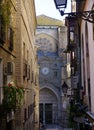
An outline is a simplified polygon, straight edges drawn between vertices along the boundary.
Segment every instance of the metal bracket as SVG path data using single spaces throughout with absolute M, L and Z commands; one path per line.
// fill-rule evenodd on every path
M 81 12 L 77 12 L 65 13 L 61 13 L 64 11 L 61 10 L 60 12 L 62 16 L 64 15 L 68 15 L 70 17 L 75 17 L 83 19 L 86 21 L 91 22 L 89 23 L 94 23 L 94 10 L 86 11 Z

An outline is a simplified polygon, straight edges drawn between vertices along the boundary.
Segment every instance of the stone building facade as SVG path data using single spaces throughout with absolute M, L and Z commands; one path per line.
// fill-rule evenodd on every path
M 80 35 L 81 33 L 81 65 L 82 73 L 81 71 L 82 77 L 82 82 L 83 90 L 81 92 L 82 97 L 83 101 L 84 104 L 88 106 L 88 110 L 87 115 L 89 122 L 88 126 L 93 128 L 91 129 L 94 129 L 94 101 L 93 103 L 94 99 L 93 93 L 94 91 L 94 75 L 93 77 L 94 73 L 93 64 L 94 64 L 93 60 L 94 56 L 93 46 L 94 42 L 94 17 L 93 20 L 92 24 L 90 21 L 81 20 L 81 25 L 80 23 L 81 30 Z M 86 1 L 81 3 L 79 7 L 78 5 L 78 9 L 83 11 L 88 10 L 88 11 L 90 10 L 94 11 L 94 1 L 92 0 L 86 0 Z M 91 123 L 91 127 L 90 125 Z M 94 15 L 94 12 L 93 13 Z
M 64 98 L 64 95 L 62 90 L 62 86 L 64 82 L 64 81 L 70 85 L 66 79 L 67 75 L 66 67 L 65 67 L 67 64 L 67 57 L 65 53 L 62 51 L 66 49 L 67 40 L 66 37 L 66 31 L 67 33 L 66 27 L 63 26 L 63 22 L 52 18 L 50 18 L 44 15 L 41 15 L 37 17 L 37 22 L 38 24 L 36 32 L 36 42 L 35 42 L 38 47 L 38 51 L 37 53 L 38 57 L 39 71 L 39 78 L 40 90 L 39 97 L 40 115 L 40 122 L 44 124 L 57 123 L 63 121 L 64 115 L 64 110 L 66 109 L 67 105 L 67 99 Z M 64 104 L 65 102 L 65 106 Z
M 11 4 L 10 9 L 11 15 L 10 26 L 12 28 L 7 29 L 8 30 L 10 29 L 10 37 L 8 32 L 5 36 L 4 34 L 2 35 L 6 37 L 7 40 L 3 40 L 0 32 L 0 87 L 1 85 L 0 92 L 0 100 L 2 104 L 3 95 L 2 90 L 3 85 L 7 85 L 10 81 L 11 82 L 15 84 L 15 86 L 20 87 L 24 89 L 24 100 L 22 105 L 20 109 L 16 109 L 13 113 L 10 113 L 10 116 L 7 116 L 8 120 L 6 122 L 8 123 L 4 125 L 4 128 L 0 126 L 2 130 L 9 129 L 10 130 L 27 130 L 31 129 L 34 130 L 38 130 L 39 128 L 39 114 L 38 110 L 39 89 L 39 80 L 38 82 L 39 68 L 37 62 L 37 55 L 36 57 L 37 47 L 34 45 L 35 39 L 36 19 L 35 8 L 34 0 L 30 0 L 26 1 L 22 0 L 8 0 Z M 12 42 L 11 40 L 7 38 L 11 38 Z M 13 46 L 12 44 L 13 41 Z M 9 74 L 7 73 L 10 72 Z M 5 123 L 0 123 L 3 124 Z
M 18 7 L 17 14 L 17 34 L 16 53 L 16 68 L 15 66 L 16 72 L 16 81 L 18 85 L 23 87 L 25 91 L 24 94 L 24 103 L 22 109 L 18 112 L 17 110 L 17 114 L 18 118 L 15 119 L 15 122 L 16 130 L 20 130 L 24 129 L 24 130 L 28 129 L 37 130 L 39 126 L 38 121 L 39 123 L 38 110 L 38 105 L 39 93 L 38 95 L 39 89 L 38 76 L 39 74 L 36 54 L 37 48 L 38 47 L 34 46 L 35 38 L 36 20 L 36 17 L 34 5 L 34 1 L 29 0 L 27 1 L 22 0 L 20 1 L 18 0 L 17 3 L 17 9 Z
M 72 11 L 75 12 L 81 12 L 79 16 L 79 13 L 74 16 L 73 15 L 69 17 L 68 32 L 70 34 L 69 41 L 70 45 L 74 46 L 73 45 L 71 41 L 71 32 L 75 34 L 74 39 L 76 40 L 76 45 L 74 49 L 72 47 L 70 51 L 71 53 L 73 52 L 74 54 L 72 58 L 71 58 L 72 60 L 74 56 L 74 59 L 77 58 L 77 61 L 72 63 L 74 64 L 72 65 L 71 66 L 71 70 L 74 66 L 78 72 L 77 73 L 79 77 L 78 77 L 77 81 L 75 80 L 78 84 L 77 88 L 75 88 L 79 91 L 73 96 L 78 98 L 79 99 L 74 98 L 74 102 L 75 100 L 77 102 L 84 106 L 82 108 L 80 107 L 79 106 L 77 107 L 82 109 L 79 110 L 84 114 L 80 116 L 84 117 L 83 118 L 82 122 L 80 119 L 82 118 L 78 117 L 74 119 L 77 124 L 77 129 L 81 129 L 93 130 L 94 128 L 94 98 L 93 94 L 94 88 L 94 77 L 93 60 L 94 56 L 93 58 L 94 50 L 93 52 L 94 36 L 94 2 L 93 0 L 79 1 L 72 0 Z M 75 31 L 76 32 L 76 36 L 75 33 Z M 85 12 L 87 11 L 88 13 Z M 83 15 L 84 14 L 86 15 Z M 73 29 L 74 28 L 76 29 Z
M 6 17 L 5 15 L 2 19 L 2 14 L 1 12 L 0 19 L 0 87 L 4 87 L 2 86 L 5 85 L 10 81 L 15 79 L 15 70 L 13 68 L 15 65 L 16 54 L 15 51 L 15 46 L 16 40 L 14 36 L 15 35 L 14 31 L 15 33 L 16 22 L 15 18 L 12 17 L 15 16 L 16 16 L 16 12 L 14 8 L 15 6 L 15 2 L 14 4 L 12 0 L 11 5 L 11 13 L 12 19 L 4 24 L 1 22 L 5 21 L 5 17 Z M 0 103 L 2 103 L 2 99 L 3 97 L 2 92 L 2 88 L 0 88 L 1 92 L 0 90 Z M 2 7 L 1 1 L 0 4 Z M 5 6 L 5 4 L 2 5 Z M 12 5 L 13 3 L 14 7 Z M 1 10 L 3 10 L 2 8 Z M 10 71 L 9 69 L 10 67 Z
M 15 38 L 16 32 L 16 13 L 17 15 L 16 9 L 16 5 L 15 1 L 11 0 L 13 1 L 8 0 L 6 3 L 4 1 L 0 1 L 0 123 L 1 121 L 0 125 L 0 129 L 4 130 L 9 128 L 8 127 L 10 126 L 12 130 L 12 126 L 14 117 L 13 115 L 13 119 L 12 116 L 12 112 L 10 112 L 10 118 L 8 115 L 4 116 L 1 115 L 5 112 L 7 108 L 3 108 L 3 112 L 2 109 L 2 105 L 4 97 L 3 92 L 5 91 L 3 91 L 5 86 L 9 83 L 16 80 L 15 74 L 15 70 L 16 54 L 15 50 L 16 44 L 15 46 L 16 42 L 16 36 Z M 3 10 L 7 8 L 7 4 L 8 4 L 8 8 L 7 13 L 9 13 L 9 17 L 5 12 L 7 10 Z M 10 18 L 11 16 L 11 20 Z M 8 119 L 9 117 L 9 121 Z M 13 114 L 14 115 L 14 112 Z

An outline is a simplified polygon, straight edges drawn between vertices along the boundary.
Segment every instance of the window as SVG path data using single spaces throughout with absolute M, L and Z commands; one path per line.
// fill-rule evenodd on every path
M 92 24 L 93 28 L 93 41 L 94 39 L 94 23 Z
M 28 119 L 30 116 L 30 106 L 28 106 Z
M 29 51 L 27 49 L 27 63 L 29 60 Z
M 9 28 L 9 33 L 8 31 L 9 37 L 9 50 L 12 51 L 13 49 L 13 33 L 14 33 L 12 28 Z
M 38 74 L 36 72 L 35 80 L 35 84 L 37 87 L 38 83 Z
M 25 43 L 23 41 L 23 57 L 25 60 Z
M 57 67 L 57 63 L 56 64 L 55 62 L 54 67 Z
M 3 65 L 3 84 L 5 85 L 7 82 L 7 67 Z
M 24 121 L 28 120 L 27 119 L 27 109 L 25 107 L 24 112 Z
M 31 75 L 31 84 L 34 80 L 34 72 L 32 70 Z
M 56 78 L 58 74 L 57 71 L 54 71 L 54 77 Z
M 74 43 L 74 27 L 70 27 L 70 44 Z
M 12 62 L 8 62 L 7 65 L 7 73 L 8 75 L 12 75 L 13 73 L 13 63 Z
M 26 60 L 22 61 L 24 62 L 23 65 L 23 76 L 24 78 L 27 77 L 27 61 Z
M 0 44 L 3 44 L 5 40 L 5 32 L 3 28 L 3 24 L 2 17 L 0 14 Z
M 31 79 L 30 78 L 30 65 L 27 65 L 27 80 Z
M 27 61 L 25 59 L 25 54 L 26 56 L 25 52 L 26 46 L 25 48 L 25 43 L 23 41 L 23 76 L 24 78 L 27 77 Z

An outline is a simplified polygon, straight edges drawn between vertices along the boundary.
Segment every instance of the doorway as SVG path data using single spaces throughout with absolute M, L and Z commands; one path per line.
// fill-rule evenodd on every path
M 44 124 L 52 124 L 52 104 L 51 103 L 47 103 L 45 104 L 41 103 L 39 106 L 40 116 L 40 122 Z
M 7 129 L 6 127 L 6 130 L 12 130 L 13 129 L 12 126 L 12 120 L 10 121 L 6 124 Z

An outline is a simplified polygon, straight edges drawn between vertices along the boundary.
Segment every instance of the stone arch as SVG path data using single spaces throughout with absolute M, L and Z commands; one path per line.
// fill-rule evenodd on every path
M 36 37 L 37 38 L 42 36 L 43 37 L 47 37 L 51 39 L 55 39 L 58 43 L 59 42 L 57 38 L 55 36 L 45 33 L 39 33 L 41 34 L 37 34 Z
M 60 107 L 61 103 L 60 98 L 60 94 L 58 90 L 59 89 L 57 89 L 53 86 L 49 84 L 50 85 L 45 85 L 40 88 L 40 101 L 39 99 L 40 104 L 52 104 L 52 123 L 56 123 L 60 118 L 61 114 L 60 109 L 61 105 Z
M 60 99 L 60 98 L 55 90 L 47 86 L 43 86 L 45 87 L 41 87 L 40 90 L 41 91 L 44 89 L 48 90 L 47 89 L 51 92 L 52 92 L 55 97 L 56 97 L 57 101 L 61 100 Z

